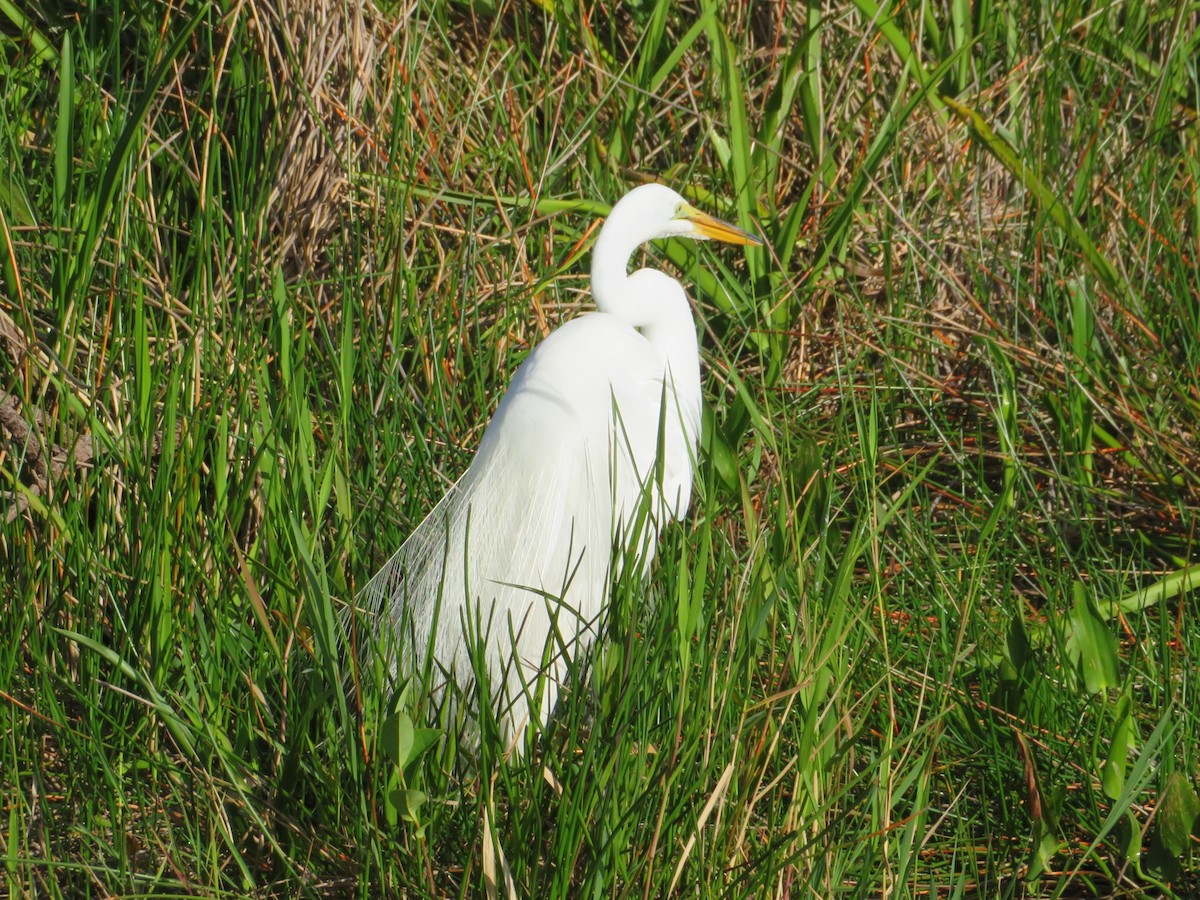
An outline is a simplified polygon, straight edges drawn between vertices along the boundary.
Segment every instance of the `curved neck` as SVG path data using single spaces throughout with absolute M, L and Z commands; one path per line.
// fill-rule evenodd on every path
M 628 322 L 635 327 L 643 327 L 653 321 L 656 310 L 650 308 L 629 290 L 630 277 L 628 273 L 629 260 L 637 249 L 646 239 L 631 229 L 610 226 L 614 224 L 611 215 L 599 235 L 592 255 L 591 285 L 594 302 L 600 311 L 614 315 Z
M 615 316 L 638 330 L 661 354 L 667 370 L 671 390 L 675 393 L 687 442 L 694 448 L 699 435 L 701 395 L 698 344 L 691 308 L 682 285 L 664 272 L 648 268 L 628 273 L 629 260 L 640 245 L 660 235 L 648 232 L 643 224 L 629 219 L 618 206 L 602 229 L 593 252 L 591 278 L 593 299 L 601 312 Z

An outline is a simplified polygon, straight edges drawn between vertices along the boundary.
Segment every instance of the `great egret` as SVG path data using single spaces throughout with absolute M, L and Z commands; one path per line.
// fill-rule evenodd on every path
M 664 185 L 648 184 L 632 189 L 615 205 L 600 232 L 592 257 L 591 288 L 598 312 L 580 316 L 556 329 L 522 362 L 486 430 L 469 469 L 359 595 L 359 608 L 375 614 L 400 637 L 401 672 L 418 673 L 431 660 L 435 680 L 452 679 L 468 692 L 474 683 L 471 642 L 480 642 L 505 740 L 515 745 L 530 717 L 529 700 L 542 687 L 539 721 L 546 723 L 571 656 L 592 645 L 615 569 L 627 552 L 648 569 L 660 527 L 687 511 L 701 418 L 701 389 L 696 332 L 687 296 L 679 281 L 648 267 L 628 274 L 629 258 L 642 243 L 667 236 L 759 245 L 759 238 L 703 213 Z

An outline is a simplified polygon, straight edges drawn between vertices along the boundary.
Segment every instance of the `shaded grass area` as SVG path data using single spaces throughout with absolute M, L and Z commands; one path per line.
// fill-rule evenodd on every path
M 923 3 L 894 9 L 859 0 L 841 5 L 724 4 L 339 6 L 117 7 L 103 12 L 39 3 L 0 6 L 4 75 L 0 137 L 12 168 L 0 174 L 0 778 L 5 889 L 11 894 L 666 896 L 1189 896 L 1197 890 L 1196 546 L 1200 385 L 1199 13 L 1191 7 Z M 767 238 L 762 252 L 665 245 L 646 257 L 688 283 L 706 355 L 704 451 L 692 515 L 666 535 L 649 584 L 617 583 L 603 647 L 578 667 L 552 725 L 512 762 L 488 730 L 477 757 L 424 730 L 420 689 L 395 694 L 377 662 L 350 667 L 338 623 L 344 606 L 465 468 L 485 422 L 524 353 L 558 323 L 587 309 L 586 253 L 607 203 L 643 179 L 660 178 Z

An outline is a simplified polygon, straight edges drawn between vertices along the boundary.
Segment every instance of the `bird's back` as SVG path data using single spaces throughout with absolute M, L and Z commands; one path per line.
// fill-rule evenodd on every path
M 595 312 L 570 321 L 545 339 L 524 361 L 488 427 L 468 471 L 359 596 L 362 608 L 384 612 L 405 642 L 411 664 L 400 668 L 419 672 L 430 651 L 447 678 L 469 686 L 473 672 L 467 634 L 480 636 L 493 692 L 502 691 L 502 719 L 511 736 L 524 726 L 528 711 L 522 685 L 531 685 L 541 669 L 550 675 L 540 717 L 547 717 L 570 656 L 593 642 L 608 591 L 614 538 L 637 518 L 642 524 L 637 552 L 648 566 L 659 527 L 686 508 L 691 486 L 691 464 L 699 410 L 680 410 L 664 383 L 665 359 L 640 333 L 613 317 Z M 667 449 L 660 490 L 653 482 L 660 438 Z

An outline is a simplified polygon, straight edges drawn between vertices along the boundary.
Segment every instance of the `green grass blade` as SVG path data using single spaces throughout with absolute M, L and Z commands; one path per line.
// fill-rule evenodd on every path
M 891 46 L 905 65 L 905 70 L 916 80 L 922 91 L 922 96 L 938 114 L 942 114 L 944 98 L 938 95 L 935 88 L 941 77 L 937 74 L 930 74 L 925 68 L 906 35 L 897 24 L 893 16 L 891 0 L 887 0 L 881 5 L 872 0 L 853 0 L 854 5 Z M 960 48 L 953 58 L 954 65 L 966 48 Z
M 1122 298 L 1129 296 L 1128 289 L 1117 271 L 1097 247 L 1081 224 L 1047 184 L 1008 141 L 991 127 L 980 113 L 967 105 L 944 95 L 941 99 L 971 131 L 989 153 L 997 159 L 1030 193 L 1043 211 L 1064 233 L 1084 258 L 1093 272 L 1109 291 Z
M 77 256 L 64 294 L 71 297 L 83 277 L 92 271 L 92 265 L 99 248 L 102 231 L 109 218 L 114 200 L 123 182 L 127 164 L 135 148 L 135 143 L 152 108 L 159 99 L 159 93 L 169 77 L 175 73 L 179 57 L 199 25 L 206 20 L 211 4 L 205 1 L 183 21 L 178 32 L 145 82 L 142 93 L 125 118 L 94 195 L 86 210 L 82 237 L 75 246 Z
M 73 266 L 69 256 L 72 248 L 72 200 L 70 195 L 74 134 L 74 74 L 70 35 L 69 31 L 63 35 L 63 46 L 60 54 L 58 108 L 54 145 L 54 169 L 53 222 L 55 229 L 55 238 L 59 251 L 55 267 L 55 282 L 60 324 L 65 316 L 69 300 L 68 287 Z
M 30 20 L 12 0 L 0 0 L 0 12 L 6 16 L 20 34 L 27 37 L 33 45 L 37 59 L 41 62 L 53 64 L 58 62 L 59 57 L 50 41 Z

